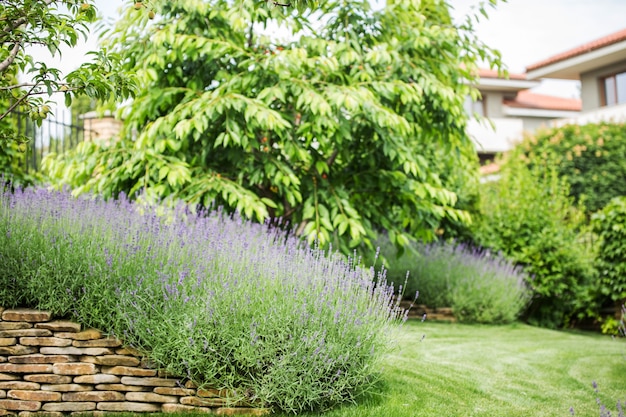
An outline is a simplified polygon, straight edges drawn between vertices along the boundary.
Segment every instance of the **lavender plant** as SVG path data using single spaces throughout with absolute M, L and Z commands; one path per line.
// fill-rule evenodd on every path
M 292 412 L 326 409 L 340 402 L 353 401 L 376 384 L 381 356 L 387 351 L 394 324 L 403 318 L 393 286 L 387 284 L 383 271 L 368 270 L 336 254 L 310 248 L 296 239 L 266 225 L 254 225 L 216 211 L 197 215 L 180 205 L 159 216 L 154 207 L 140 208 L 124 199 L 105 201 L 93 198 L 74 198 L 67 192 L 54 192 L 42 189 L 21 189 L 14 192 L 0 191 L 0 305 L 40 307 L 104 330 L 145 351 L 156 365 L 206 386 L 235 389 L 239 400 Z
M 448 243 L 418 244 L 398 258 L 395 264 L 393 255 L 386 254 L 390 261 L 389 278 L 397 281 L 409 271 L 406 293 L 411 294 L 419 290 L 419 302 L 430 307 L 452 307 L 455 317 L 461 322 L 494 323 L 506 323 L 515 321 L 526 306 L 531 294 L 525 283 L 526 276 L 521 269 L 499 255 L 462 244 Z
M 592 384 L 596 394 L 596 401 L 599 407 L 599 412 L 600 417 L 610 417 L 612 416 L 611 412 L 601 401 L 599 397 L 599 389 L 597 384 L 594 380 Z M 618 329 L 618 335 L 621 337 L 626 337 L 626 326 L 625 322 L 626 316 L 626 305 L 621 305 L 621 318 L 619 322 Z M 626 410 L 626 401 L 618 400 L 616 404 L 616 410 L 617 414 L 616 417 L 626 417 L 625 408 Z M 574 414 L 572 408 L 572 416 Z
M 599 398 L 599 394 L 600 394 L 598 385 L 594 380 L 592 383 L 596 396 L 596 402 L 599 408 L 599 417 L 612 417 L 613 415 L 610 410 L 610 409 L 605 406 Z M 624 408 L 626 406 L 626 402 L 622 403 L 619 399 L 616 404 L 616 409 L 617 415 L 614 417 L 625 417 Z M 573 408 L 570 408 L 570 414 L 575 415 Z
M 596 403 L 599 409 L 599 417 L 626 417 L 625 408 L 626 410 L 626 401 L 618 400 L 616 404 L 616 415 L 612 414 L 610 409 L 606 406 L 600 398 L 600 391 L 596 381 L 592 381 L 592 386 L 596 396 Z M 625 321 L 626 317 L 626 305 L 621 305 L 621 318 L 618 323 L 618 337 L 626 337 L 626 325 Z M 570 407 L 570 414 L 575 417 L 576 414 L 574 407 Z

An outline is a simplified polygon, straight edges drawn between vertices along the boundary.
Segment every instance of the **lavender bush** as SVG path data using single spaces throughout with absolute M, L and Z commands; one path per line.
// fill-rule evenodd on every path
M 599 397 L 599 389 L 597 383 L 593 380 L 592 385 L 596 394 L 596 402 L 599 408 L 599 417 L 626 417 L 626 401 L 618 400 L 616 404 L 616 414 L 612 414 L 608 407 L 604 405 L 601 401 Z M 626 325 L 625 321 L 626 317 L 626 305 L 622 305 L 621 310 L 621 318 L 618 325 L 618 337 L 626 337 Z M 576 415 L 573 408 L 570 408 L 570 412 L 572 415 Z
M 405 294 L 412 294 L 419 290 L 419 302 L 433 308 L 442 307 L 451 307 L 456 318 L 463 322 L 490 323 L 508 323 L 516 320 L 527 305 L 531 294 L 525 283 L 526 276 L 520 268 L 498 255 L 461 244 L 449 243 L 417 244 L 396 259 L 391 246 L 383 246 L 383 253 L 390 260 L 389 278 L 398 282 L 409 271 Z
M 392 328 L 402 315 L 392 286 L 386 284 L 384 273 L 367 270 L 333 253 L 307 248 L 296 239 L 268 226 L 252 224 L 214 212 L 195 215 L 181 205 L 159 216 L 153 208 L 141 208 L 124 200 L 74 199 L 68 192 L 54 192 L 41 189 L 29 189 L 12 192 L 0 191 L 0 305 L 40 307 L 104 330 L 147 352 L 154 363 L 170 372 L 187 376 L 193 381 L 219 388 L 235 388 L 243 400 L 292 412 L 325 409 L 343 401 L 353 401 L 376 382 L 380 357 L 388 348 Z

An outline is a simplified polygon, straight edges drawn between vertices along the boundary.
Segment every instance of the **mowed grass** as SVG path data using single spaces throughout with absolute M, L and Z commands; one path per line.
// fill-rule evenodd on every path
M 396 351 L 386 358 L 384 374 L 386 382 L 381 396 L 373 396 L 356 405 L 347 405 L 322 414 L 326 417 L 355 417 L 374 416 L 395 417 L 474 416 L 513 417 L 570 416 L 570 406 L 577 416 L 600 416 L 596 397 L 611 410 L 616 410 L 617 400 L 626 401 L 626 341 L 591 333 L 555 331 L 517 324 L 503 326 L 475 325 L 409 321 L 398 331 Z M 599 394 L 592 387 L 593 380 L 598 384 Z

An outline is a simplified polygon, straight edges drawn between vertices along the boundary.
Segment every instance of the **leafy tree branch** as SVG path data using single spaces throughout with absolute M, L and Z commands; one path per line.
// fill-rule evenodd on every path
M 81 2 L 70 0 L 3 0 L 0 10 L 0 81 L 0 101 L 9 101 L 8 111 L 4 111 L 0 116 L 0 121 L 20 105 L 37 121 L 49 114 L 45 110 L 48 106 L 46 97 L 58 92 L 64 92 L 67 106 L 76 95 L 86 94 L 92 97 L 105 100 L 113 97 L 120 100 L 132 97 L 135 90 L 135 81 L 132 73 L 120 71 L 121 62 L 118 55 L 103 51 L 93 54 L 92 60 L 65 76 L 57 69 L 35 59 L 29 53 L 29 47 L 35 45 L 45 45 L 53 57 L 58 55 L 60 45 L 75 47 L 80 36 L 87 37 L 90 32 L 90 26 L 96 19 L 96 9 L 91 0 L 86 0 Z M 14 78 L 19 72 L 25 77 L 32 77 L 31 81 L 14 83 Z M 3 129 L 2 138 L 10 137 L 11 133 Z

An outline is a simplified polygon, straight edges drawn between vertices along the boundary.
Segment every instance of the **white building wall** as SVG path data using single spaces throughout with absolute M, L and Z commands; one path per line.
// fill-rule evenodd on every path
M 475 119 L 469 119 L 467 127 L 467 132 L 474 142 L 478 153 L 495 153 L 508 151 L 514 147 L 516 143 L 522 139 L 524 128 L 522 119 L 498 118 L 490 118 L 491 123 L 488 121 L 479 121 Z

